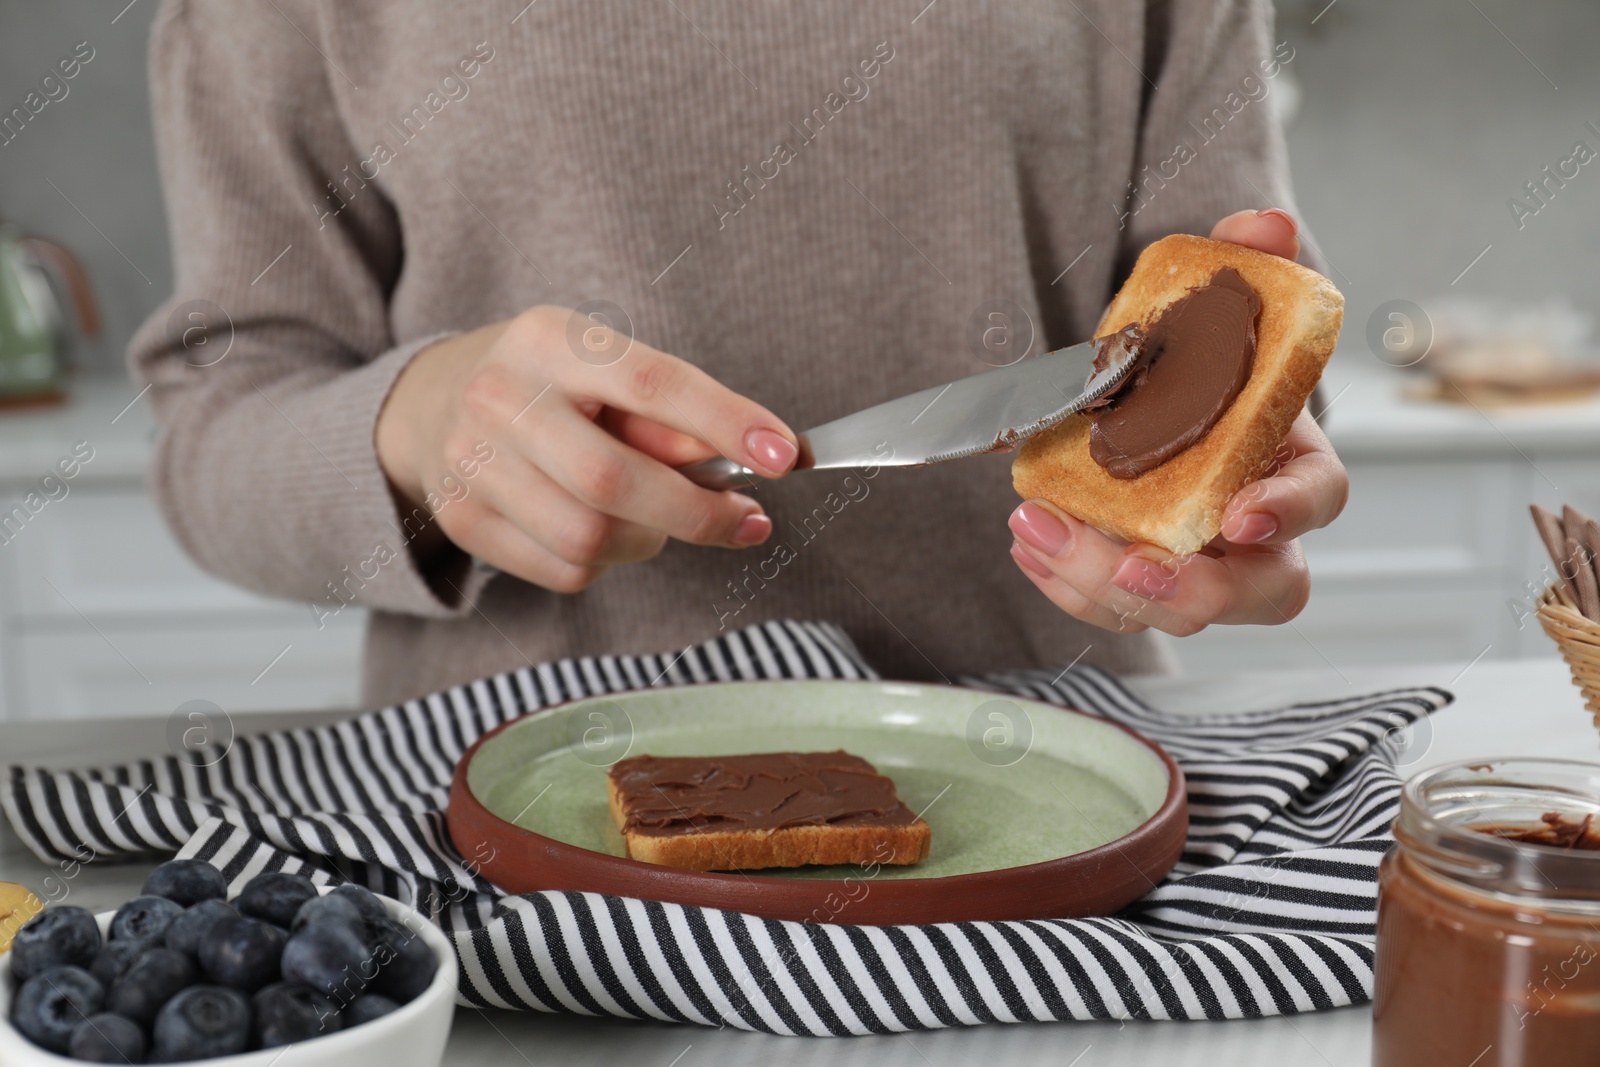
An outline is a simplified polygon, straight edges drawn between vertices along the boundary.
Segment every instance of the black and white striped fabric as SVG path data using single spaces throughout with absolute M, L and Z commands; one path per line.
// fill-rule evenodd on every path
M 1078 1019 L 1222 1019 L 1302 1012 L 1359 1003 L 1372 993 L 1376 866 L 1388 845 L 1400 782 L 1385 738 L 1451 701 L 1439 689 L 1409 689 L 1273 710 L 1204 717 L 1169 715 L 1147 706 L 1098 670 L 1024 671 L 961 679 L 964 684 L 1070 706 L 1131 726 L 1165 745 L 1188 775 L 1191 832 L 1180 864 L 1163 883 L 1116 918 L 867 927 L 771 921 L 708 909 L 574 892 L 505 895 L 486 882 L 449 840 L 443 813 L 453 765 L 472 741 L 505 720 L 577 697 L 657 685 L 737 679 L 877 677 L 844 634 L 830 625 L 787 621 L 731 632 L 673 655 L 583 658 L 515 671 L 328 726 L 237 738 L 219 761 L 201 768 L 173 758 L 76 773 L 12 767 L 2 801 L 9 820 L 30 847 L 48 861 L 172 852 L 213 862 L 237 885 L 265 869 L 308 870 L 320 881 L 349 878 L 416 904 L 454 940 L 461 962 L 460 999 L 468 1005 L 655 1019 L 796 1035 L 849 1035 L 994 1022 Z

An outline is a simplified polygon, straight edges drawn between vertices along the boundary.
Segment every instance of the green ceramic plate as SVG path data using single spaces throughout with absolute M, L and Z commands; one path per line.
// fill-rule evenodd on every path
M 655 879 L 662 884 L 764 883 L 769 897 L 784 883 L 813 882 L 808 900 L 822 887 L 862 873 L 853 868 L 821 867 L 731 875 L 676 871 L 624 859 L 623 841 L 608 815 L 607 767 L 628 755 L 709 755 L 843 749 L 868 760 L 895 782 L 900 795 L 933 829 L 930 857 L 914 866 L 876 868 L 873 883 L 936 884 L 1010 871 L 1052 868 L 1057 881 L 1069 873 L 1062 861 L 1090 856 L 1090 867 L 1141 891 L 1174 863 L 1186 828 L 1180 775 L 1166 754 L 1146 739 L 1106 721 L 1039 702 L 960 688 L 871 682 L 792 681 L 659 688 L 575 702 L 513 721 L 482 740 L 461 764 L 451 802 L 451 826 L 463 855 L 472 856 L 461 835 L 485 837 L 498 861 L 484 872 L 508 888 L 582 888 L 623 892 L 610 879 Z M 579 867 L 601 872 L 602 883 L 566 877 Z M 470 794 L 477 819 L 464 819 L 463 794 Z M 632 891 L 633 895 L 675 900 L 661 893 Z M 1134 854 L 1160 840 L 1154 855 Z

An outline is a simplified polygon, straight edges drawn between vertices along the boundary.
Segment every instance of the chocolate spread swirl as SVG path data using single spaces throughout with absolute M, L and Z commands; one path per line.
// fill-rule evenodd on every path
M 619 761 L 610 772 L 624 816 L 623 832 L 666 836 L 708 831 L 769 830 L 808 825 L 911 826 L 919 818 L 897 798 L 894 783 L 865 760 L 841 751 L 817 753 L 779 753 L 733 756 L 681 757 L 636 756 Z
M 1600 828 L 1593 827 L 1594 815 L 1586 814 L 1581 821 L 1573 821 L 1560 812 L 1552 811 L 1541 815 L 1541 826 L 1535 827 L 1480 826 L 1474 829 L 1502 838 L 1522 843 L 1543 845 L 1547 847 L 1572 850 L 1600 850 Z
M 1259 295 L 1233 268 L 1219 268 L 1206 285 L 1194 288 L 1167 308 L 1145 331 L 1137 363 L 1119 388 L 1095 415 L 1090 435 L 1090 456 L 1114 478 L 1133 479 L 1165 462 L 1200 440 L 1220 419 L 1250 378 L 1256 347 L 1255 323 L 1261 308 Z

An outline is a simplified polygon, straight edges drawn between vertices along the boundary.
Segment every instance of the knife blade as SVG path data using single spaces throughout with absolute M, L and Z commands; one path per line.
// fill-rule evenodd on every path
M 1091 405 L 1121 383 L 1138 356 L 1141 340 L 1135 327 L 1118 333 L 1058 350 L 881 403 L 821 425 L 799 435 L 800 455 L 793 470 L 920 466 L 1009 448 Z M 677 468 L 692 481 L 707 488 L 724 489 L 753 485 L 762 480 L 759 474 L 723 456 Z

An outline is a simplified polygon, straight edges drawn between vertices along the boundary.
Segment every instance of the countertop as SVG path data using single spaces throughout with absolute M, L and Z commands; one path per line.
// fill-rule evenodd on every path
M 31 482 L 40 479 L 80 442 L 87 442 L 95 452 L 73 481 L 74 486 L 94 482 L 143 482 L 152 450 L 156 426 L 144 392 L 124 376 L 105 374 L 81 376 L 72 382 L 67 402 L 49 407 L 0 410 L 0 482 Z
M 1540 405 L 1514 409 L 1482 410 L 1465 405 L 1407 400 L 1401 395 L 1406 376 L 1363 352 L 1339 351 L 1323 376 L 1323 387 L 1330 404 L 1326 427 L 1339 453 L 1347 460 L 1509 456 L 1524 453 L 1593 455 L 1600 446 L 1600 397 L 1580 402 Z M 88 441 L 95 449 L 95 459 L 83 469 L 79 483 L 97 481 L 141 482 L 154 445 L 155 425 L 145 393 L 124 376 L 101 374 L 83 376 L 73 383 L 69 402 L 58 407 L 0 412 L 0 484 L 37 480 L 78 441 Z
M 1577 401 L 1486 409 L 1469 404 L 1409 399 L 1402 392 L 1413 376 L 1345 346 L 1335 353 L 1321 380 L 1328 404 L 1324 425 L 1337 451 L 1346 461 L 1370 459 L 1497 457 L 1524 453 L 1593 455 L 1600 442 L 1600 395 Z
M 1365 1006 L 1306 1015 L 1230 1022 L 1023 1024 L 856 1038 L 807 1039 L 641 1022 L 458 1009 L 445 1061 L 455 1067 L 512 1063 L 660 1067 L 814 1064 L 872 1067 L 942 1067 L 975 1063 L 1102 1067 L 1159 1063 L 1167 1067 L 1265 1067 L 1297 1062 L 1312 1067 L 1368 1067 L 1370 1056 L 1369 1010 Z M 1407 774 L 1449 762 L 1492 756 L 1526 755 L 1600 760 L 1600 737 L 1559 659 L 1352 668 L 1339 677 L 1326 669 L 1258 672 L 1237 675 L 1131 678 L 1130 686 L 1158 707 L 1193 713 L 1232 711 L 1325 699 L 1402 685 L 1436 685 L 1451 688 L 1459 699 L 1418 729 L 1401 756 Z M 118 761 L 161 751 L 165 721 L 152 718 L 51 723 L 0 723 L 0 752 L 5 760 L 71 767 Z M 148 867 L 137 865 L 84 866 L 70 887 L 74 902 L 96 910 L 111 908 L 136 892 Z M 50 870 L 25 851 L 7 825 L 0 825 L 0 879 L 38 884 Z M 327 720 L 337 712 L 250 715 L 250 731 Z

